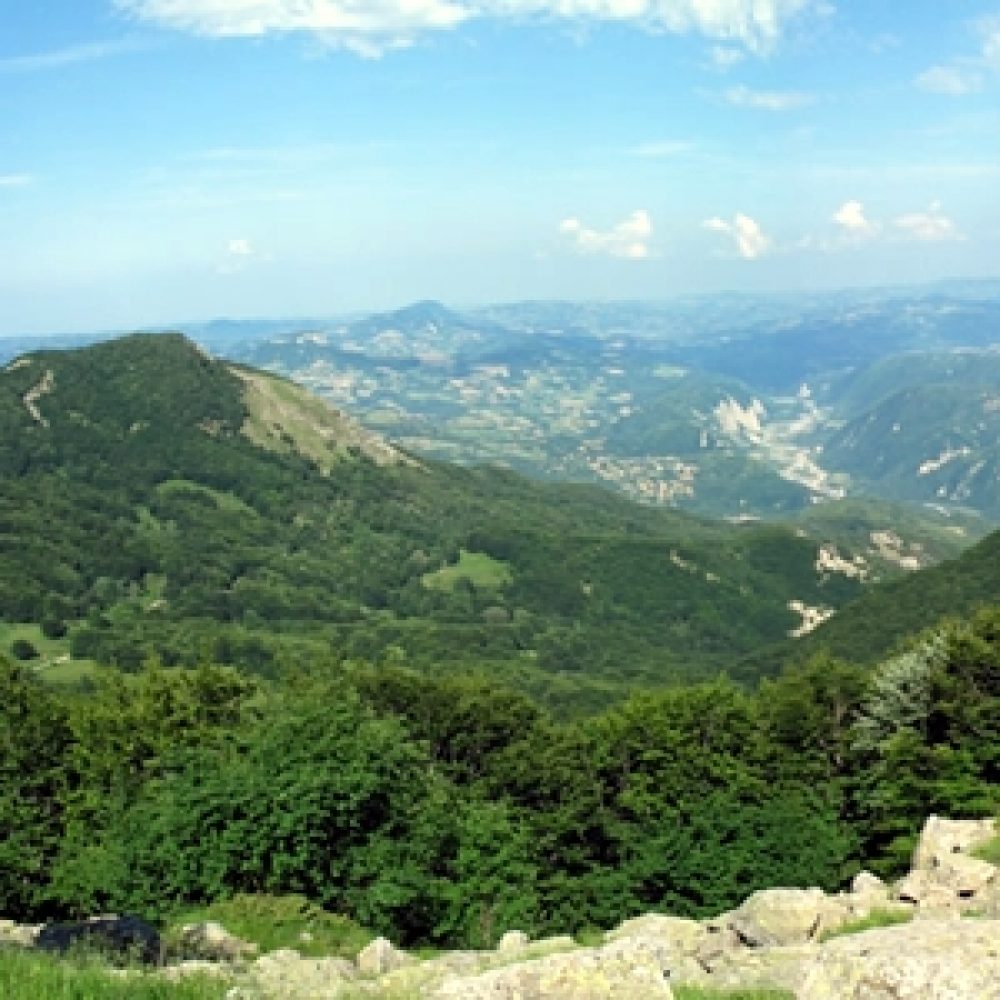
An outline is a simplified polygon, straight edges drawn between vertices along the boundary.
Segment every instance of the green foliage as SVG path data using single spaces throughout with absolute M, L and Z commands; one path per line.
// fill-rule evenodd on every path
M 851 792 L 863 849 L 875 869 L 892 874 L 904 867 L 911 854 L 921 822 L 930 813 L 994 816 L 1000 806 L 1000 619 L 996 610 L 981 613 L 968 624 L 951 624 L 923 638 L 908 651 L 886 662 L 873 673 L 872 683 L 852 731 L 852 754 L 857 779 Z
M 70 776 L 65 767 L 65 759 L 72 738 L 64 709 L 25 668 L 0 658 L 0 912 L 7 914 L 30 913 L 44 909 L 50 868 L 59 852 L 64 828 L 62 801 Z
M 0 994 L 7 1000 L 222 1000 L 229 988 L 229 982 L 217 976 L 187 976 L 178 982 L 171 982 L 152 974 L 131 970 L 124 978 L 96 960 L 73 961 L 16 949 L 0 949 Z

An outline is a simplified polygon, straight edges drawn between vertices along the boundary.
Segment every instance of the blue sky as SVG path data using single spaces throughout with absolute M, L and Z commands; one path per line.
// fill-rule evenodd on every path
M 1000 0 L 369 0 L 0 0 L 0 334 L 129 327 L 219 316 L 301 316 L 390 307 L 431 296 L 457 305 L 527 298 L 652 298 L 725 289 L 788 290 L 1000 275 Z

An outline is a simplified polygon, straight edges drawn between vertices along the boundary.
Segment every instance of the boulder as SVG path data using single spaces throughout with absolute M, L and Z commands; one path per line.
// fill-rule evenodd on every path
M 156 928 L 140 918 L 132 915 L 105 915 L 80 922 L 52 923 L 45 925 L 34 938 L 34 944 L 38 949 L 61 954 L 79 948 L 90 949 L 98 951 L 113 961 L 129 964 L 138 962 L 150 965 L 158 964 L 162 957 L 162 948 L 159 934 Z
M 478 974 L 448 977 L 428 994 L 438 1000 L 641 1000 L 670 1000 L 673 994 L 668 981 L 670 975 L 669 958 L 664 949 L 656 949 L 642 942 L 625 939 L 595 948 L 582 948 L 515 963 Z
M 380 976 L 410 964 L 415 961 L 412 957 L 402 950 L 395 948 L 389 940 L 383 937 L 378 937 L 371 942 L 357 955 L 356 962 L 357 969 L 360 973 L 367 976 Z
M 779 889 L 762 890 L 754 893 L 739 907 L 728 915 L 726 924 L 738 937 L 743 944 L 754 948 L 796 944 L 816 939 L 823 931 L 841 924 L 845 917 L 845 909 L 842 903 L 828 896 L 819 888 L 801 889 Z
M 605 935 L 605 941 L 611 942 L 625 938 L 638 938 L 661 941 L 671 948 L 673 954 L 692 955 L 702 946 L 709 934 L 708 928 L 694 920 L 657 913 L 650 913 L 642 916 L 626 920 Z
M 317 1000 L 331 1000 L 342 995 L 344 985 L 356 979 L 357 972 L 352 962 L 338 958 L 305 958 L 293 949 L 279 949 L 259 957 L 247 970 L 245 983 L 226 992 L 227 1000 Z
M 794 994 L 802 1000 L 998 1000 L 1000 993 L 1000 922 L 992 920 L 929 918 L 830 940 L 821 947 L 803 969 L 801 981 Z
M 894 894 L 897 899 L 915 906 L 924 911 L 947 911 L 979 908 L 994 897 L 1000 885 L 1000 869 L 986 862 L 961 854 L 945 854 L 930 867 L 913 870 L 895 885 Z
M 888 886 L 881 878 L 867 871 L 862 870 L 852 879 L 850 891 L 852 895 L 860 895 L 864 896 L 877 895 L 888 897 Z
M 947 859 L 960 854 L 965 855 L 998 834 L 997 823 L 991 819 L 969 820 L 951 820 L 932 815 L 926 821 L 919 838 L 911 864 L 912 870 L 928 870 L 938 867 Z
M 501 952 L 513 952 L 522 950 L 530 944 L 530 938 L 525 932 L 518 930 L 510 930 L 503 935 L 497 945 L 496 951 Z
M 25 925 L 3 918 L 0 922 L 0 946 L 7 945 L 29 948 L 34 946 L 37 936 L 43 925 Z
M 184 925 L 179 933 L 179 947 L 184 957 L 221 962 L 237 962 L 256 955 L 258 951 L 257 944 L 242 939 L 228 932 L 224 926 L 214 921 L 205 921 L 200 923 Z

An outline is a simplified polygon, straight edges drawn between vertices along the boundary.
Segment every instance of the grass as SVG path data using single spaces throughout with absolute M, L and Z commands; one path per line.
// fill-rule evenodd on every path
M 834 938 L 861 933 L 874 929 L 908 923 L 915 917 L 913 912 L 882 909 L 874 909 L 866 917 L 847 922 L 838 927 L 830 929 L 822 933 L 819 939 L 821 943 Z
M 229 492 L 216 490 L 205 485 L 190 480 L 178 479 L 170 479 L 157 484 L 156 491 L 161 494 L 167 496 L 178 493 L 195 493 L 213 501 L 219 510 L 255 515 L 255 511 L 237 496 Z
M 38 657 L 24 662 L 29 667 L 38 672 L 40 678 L 51 684 L 73 686 L 85 678 L 93 677 L 99 669 L 92 660 L 72 659 L 70 652 L 70 640 L 68 636 L 54 639 L 46 637 L 37 623 L 16 623 L 0 622 L 0 654 L 13 659 L 12 644 L 19 639 L 29 641 L 38 653 Z
M 168 945 L 179 936 L 180 927 L 185 924 L 216 921 L 237 937 L 257 944 L 261 953 L 291 947 L 307 957 L 336 956 L 353 959 L 374 937 L 348 917 L 326 911 L 301 896 L 238 895 L 230 899 L 218 901 L 208 906 L 179 913 L 171 921 L 164 935 Z
M 484 553 L 472 552 L 462 549 L 457 563 L 426 574 L 422 578 L 423 585 L 430 589 L 452 591 L 460 579 L 468 580 L 473 586 L 482 589 L 499 589 L 511 581 L 512 575 L 507 563 L 495 559 Z
M 222 1000 L 230 985 L 226 980 L 209 976 L 193 976 L 177 982 L 170 982 L 155 974 L 131 970 L 125 974 L 116 974 L 107 966 L 95 959 L 62 959 L 27 951 L 0 948 L 0 996 L 5 1000 Z

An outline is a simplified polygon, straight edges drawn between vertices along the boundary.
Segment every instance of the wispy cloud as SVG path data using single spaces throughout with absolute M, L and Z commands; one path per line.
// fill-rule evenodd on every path
M 716 42 L 761 53 L 773 47 L 792 20 L 813 10 L 821 14 L 826 5 L 818 0 L 114 0 L 118 7 L 143 21 L 204 36 L 231 37 L 300 32 L 313 34 L 326 44 L 351 49 L 365 56 L 378 56 L 388 50 L 409 45 L 422 33 L 452 29 L 473 19 L 562 19 L 579 25 L 597 21 L 631 23 L 645 30 L 699 34 Z
M 739 85 L 726 90 L 722 96 L 732 106 L 774 112 L 780 112 L 796 110 L 816 103 L 816 95 L 807 92 L 797 91 L 771 91 L 753 90 L 743 85 Z
M 719 70 L 726 70 L 743 61 L 746 56 L 745 50 L 732 45 L 713 45 L 709 51 L 710 58 L 712 67 Z
M 20 173 L 18 174 L 0 174 L 0 188 L 20 188 L 25 187 L 33 183 L 33 178 L 29 174 Z
M 692 152 L 697 148 L 694 142 L 683 140 L 652 140 L 637 145 L 631 148 L 630 153 L 636 157 L 655 159 L 669 158 L 686 154 Z
M 23 72 L 33 72 L 57 69 L 71 65 L 96 61 L 122 54 L 139 51 L 148 45 L 137 39 L 119 39 L 84 43 L 44 52 L 0 58 L 0 72 L 14 73 Z
M 956 65 L 938 65 L 930 68 L 919 75 L 915 81 L 919 88 L 926 91 L 951 96 L 961 96 L 982 90 L 984 82 L 982 73 L 978 71 Z
M 934 201 L 926 210 L 904 214 L 894 220 L 894 226 L 903 234 L 910 238 L 924 242 L 937 242 L 959 240 L 964 238 L 952 219 L 945 215 L 940 202 Z
M 702 225 L 707 230 L 726 235 L 732 239 L 739 256 L 747 260 L 755 260 L 765 255 L 771 247 L 771 241 L 764 233 L 757 221 L 738 211 L 731 222 L 716 216 L 704 221 Z
M 650 256 L 649 242 L 653 233 L 651 217 L 647 211 L 639 208 L 624 220 L 604 232 L 586 226 L 575 218 L 568 218 L 562 221 L 559 227 L 560 234 L 569 239 L 575 251 L 585 254 L 605 254 L 622 259 L 641 260 Z
M 960 97 L 983 90 L 989 78 L 1000 74 L 1000 14 L 982 18 L 975 22 L 973 27 L 978 41 L 978 50 L 975 54 L 959 56 L 945 63 L 935 65 L 918 75 L 913 82 L 917 87 L 929 92 L 955 97 Z

